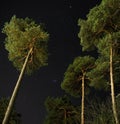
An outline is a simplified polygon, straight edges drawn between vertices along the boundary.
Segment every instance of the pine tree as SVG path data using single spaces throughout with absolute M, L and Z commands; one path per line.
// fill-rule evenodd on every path
M 2 124 L 7 124 L 13 106 L 19 89 L 20 87 L 21 80 L 24 73 L 24 72 L 29 75 L 34 71 L 39 69 L 41 67 L 47 65 L 47 60 L 48 56 L 47 51 L 47 43 L 49 36 L 50 35 L 46 32 L 45 32 L 42 24 L 40 25 L 36 24 L 32 19 L 26 18 L 24 19 L 20 18 L 16 18 L 16 16 L 13 16 L 10 21 L 10 22 L 5 23 L 3 30 L 3 33 L 5 33 L 7 37 L 6 36 L 5 43 L 5 47 L 8 52 L 8 56 L 10 61 L 12 61 L 14 66 L 20 71 L 20 74 L 14 90 L 8 106 L 4 119 Z
M 45 124 L 76 124 L 80 123 L 80 119 L 79 118 L 80 114 L 79 112 L 79 108 L 76 107 L 72 105 L 71 101 L 70 100 L 67 96 L 62 96 L 64 97 L 56 97 L 58 98 L 51 97 L 47 97 L 47 99 L 45 101 L 45 106 L 47 111 L 47 115 L 45 120 L 44 123 Z
M 74 64 L 70 64 L 67 69 L 64 76 L 63 82 L 61 84 L 62 89 L 66 90 L 65 91 L 73 96 L 78 97 L 82 96 L 81 105 L 81 124 L 84 124 L 84 105 L 85 93 L 86 95 L 89 91 L 89 88 L 90 80 L 88 76 L 87 75 L 88 72 L 94 67 L 94 63 L 95 59 L 93 57 L 87 56 L 83 56 L 85 57 L 76 57 L 73 63 Z
M 1 124 L 4 117 L 5 112 L 7 108 L 9 101 L 9 99 L 7 98 L 0 98 L 0 122 Z M 17 112 L 16 111 L 15 105 L 13 109 L 14 110 L 12 110 L 10 118 L 8 124 L 20 124 L 21 122 L 21 115 Z
M 120 49 L 120 13 L 120 1 L 118 0 L 102 0 L 101 4 L 97 6 L 90 10 L 89 14 L 87 15 L 87 19 L 85 20 L 79 20 L 80 30 L 79 35 L 81 42 L 80 40 L 80 44 L 83 46 L 83 50 L 89 51 L 95 49 L 97 49 L 99 54 L 98 60 L 96 64 L 96 68 L 97 69 L 93 70 L 94 75 L 99 70 L 98 75 L 100 75 L 96 78 L 94 78 L 95 84 L 101 82 L 105 85 L 104 86 L 110 82 L 111 91 L 112 105 L 113 113 L 115 120 L 116 124 L 119 124 L 119 121 L 117 115 L 116 105 L 115 100 L 115 96 L 114 85 L 120 81 L 120 77 L 119 79 L 118 76 L 120 73 L 120 57 L 119 53 Z M 110 73 L 109 76 L 105 73 Z M 106 72 L 104 73 L 102 75 L 102 72 Z M 107 77 L 104 76 L 107 75 Z

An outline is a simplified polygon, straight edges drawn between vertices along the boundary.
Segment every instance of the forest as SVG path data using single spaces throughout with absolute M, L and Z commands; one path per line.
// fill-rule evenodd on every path
M 60 97 L 48 96 L 44 102 L 46 111 L 46 116 L 44 120 L 43 124 L 120 124 L 120 60 L 120 0 L 102 0 L 100 4 L 92 8 L 86 16 L 86 19 L 79 18 L 78 21 L 79 33 L 77 34 L 82 48 L 82 54 L 74 58 L 73 62 L 68 65 L 61 83 L 61 89 L 65 91 L 65 95 Z M 20 73 L 14 89 L 11 98 L 0 98 L 0 124 L 22 124 L 21 114 L 17 112 L 15 107 L 15 103 L 21 83 L 21 81 L 24 75 L 30 76 L 33 73 L 42 67 L 48 65 L 48 56 L 49 58 L 48 44 L 50 36 L 43 24 L 37 24 L 33 19 L 26 17 L 25 19 L 21 18 L 17 18 L 17 16 L 13 15 L 10 21 L 5 23 L 2 33 L 6 35 L 4 43 L 4 47 L 8 52 L 8 58 L 13 64 L 13 65 Z M 75 100 L 80 101 L 75 103 Z

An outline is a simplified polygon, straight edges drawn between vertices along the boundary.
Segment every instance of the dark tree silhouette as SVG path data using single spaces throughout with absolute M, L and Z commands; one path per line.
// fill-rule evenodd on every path
M 5 114 L 5 112 L 7 108 L 9 101 L 9 99 L 7 98 L 0 98 L 0 122 L 1 124 Z M 12 110 L 10 118 L 8 124 L 21 124 L 21 116 L 17 111 L 16 113 L 15 105 L 13 109 L 14 110 Z
M 80 117 L 79 108 L 76 107 L 72 105 L 71 101 L 70 100 L 67 96 L 62 96 L 64 97 L 58 97 L 56 98 L 52 97 L 48 97 L 45 101 L 45 106 L 47 111 L 47 115 L 45 120 L 44 123 L 45 124 L 79 124 L 80 122 L 79 115 Z

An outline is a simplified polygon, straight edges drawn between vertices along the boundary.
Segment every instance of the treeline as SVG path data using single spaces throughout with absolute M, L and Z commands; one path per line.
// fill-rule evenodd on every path
M 45 102 L 46 108 L 48 114 L 46 117 L 44 124 L 102 124 L 120 124 L 120 98 L 119 94 L 120 82 L 120 0 L 103 0 L 100 4 L 91 9 L 85 19 L 78 19 L 78 25 L 80 29 L 78 36 L 80 39 L 80 44 L 82 47 L 82 52 L 86 54 L 86 56 L 79 56 L 74 59 L 73 62 L 69 64 L 67 69 L 64 75 L 63 80 L 61 83 L 61 88 L 66 91 L 70 95 L 80 99 L 81 103 L 78 105 L 74 105 L 65 97 L 58 98 L 48 97 Z M 94 56 L 91 56 L 91 51 L 95 53 Z M 99 95 L 94 95 L 99 93 Z

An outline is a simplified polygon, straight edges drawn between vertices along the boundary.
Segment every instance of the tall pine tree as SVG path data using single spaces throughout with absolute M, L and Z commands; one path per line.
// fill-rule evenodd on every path
M 87 75 L 87 74 L 94 66 L 95 59 L 93 57 L 87 56 L 83 56 L 85 57 L 76 57 L 73 63 L 74 64 L 70 64 L 67 69 L 64 76 L 63 82 L 61 84 L 62 89 L 63 89 L 67 92 L 73 96 L 78 97 L 82 96 L 81 103 L 81 124 L 84 124 L 84 107 L 85 93 L 86 95 L 89 91 L 90 80 L 88 76 Z
M 80 119 L 79 118 L 80 114 L 79 112 L 79 108 L 78 108 L 75 106 L 73 106 L 70 100 L 67 96 L 62 96 L 64 97 L 59 97 L 55 98 L 51 97 L 47 97 L 47 99 L 45 101 L 45 106 L 47 111 L 47 115 L 45 119 L 44 124 L 76 124 L 80 123 Z
M 22 77 L 24 73 L 25 71 L 25 73 L 30 75 L 32 72 L 38 69 L 43 66 L 47 65 L 47 60 L 48 56 L 47 49 L 47 43 L 49 36 L 50 35 L 46 32 L 45 31 L 42 25 L 39 25 L 35 23 L 32 19 L 26 18 L 24 19 L 20 18 L 16 18 L 16 16 L 13 16 L 10 21 L 10 22 L 5 23 L 3 30 L 3 33 L 5 33 L 7 37 L 6 36 L 5 43 L 5 47 L 8 52 L 8 56 L 10 61 L 12 61 L 14 66 L 20 71 L 20 74 L 14 90 L 9 103 L 4 119 L 2 123 L 3 124 L 7 124 L 11 112 L 16 98 L 17 96 L 18 91 L 20 87 Z
M 96 64 L 96 68 L 94 69 L 92 73 L 99 73 L 97 79 L 96 77 L 94 78 L 95 84 L 101 82 L 105 85 L 104 86 L 109 83 L 111 88 L 111 92 L 112 104 L 113 113 L 115 120 L 116 124 L 119 124 L 119 121 L 117 115 L 116 105 L 115 100 L 115 96 L 114 85 L 118 83 L 120 80 L 120 79 L 118 76 L 120 73 L 120 28 L 120 1 L 118 0 L 102 0 L 101 4 L 97 6 L 90 10 L 89 14 L 87 15 L 87 19 L 85 20 L 79 20 L 80 30 L 79 35 L 80 39 L 80 43 L 83 47 L 83 50 L 89 51 L 95 49 L 93 48 L 97 48 L 99 55 L 98 60 Z M 107 74 L 109 71 L 109 77 Z M 99 71 L 99 72 L 96 71 L 100 70 Z M 107 75 L 106 77 L 104 76 Z

